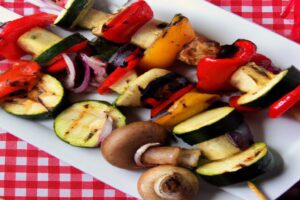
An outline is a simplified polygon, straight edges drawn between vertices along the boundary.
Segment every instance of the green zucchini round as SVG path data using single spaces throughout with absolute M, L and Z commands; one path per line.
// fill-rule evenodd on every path
M 44 74 L 39 82 L 34 89 L 29 92 L 26 97 L 22 98 L 17 98 L 4 102 L 1 106 L 5 111 L 9 113 L 23 118 L 34 119 L 42 119 L 51 117 L 55 116 L 58 112 L 62 110 L 65 105 L 66 100 L 65 93 L 64 89 L 62 85 L 57 79 L 50 75 Z
M 286 94 L 290 92 L 296 88 L 300 83 L 300 71 L 296 68 L 293 66 L 288 69 L 276 75 L 272 80 L 259 90 L 254 93 L 248 93 L 241 96 L 238 100 L 238 104 L 240 105 L 253 107 L 264 108 L 268 107 Z
M 209 183 L 218 186 L 225 186 L 235 184 L 241 182 L 248 181 L 257 177 L 269 171 L 273 168 L 275 163 L 272 154 L 268 150 L 266 144 L 259 142 L 253 145 L 248 149 L 240 153 L 229 158 L 218 161 L 210 162 L 212 163 L 205 164 L 197 168 L 196 173 L 202 178 Z
M 54 130 L 56 134 L 60 139 L 69 144 L 74 146 L 83 147 L 97 147 L 99 144 L 99 139 L 101 135 L 102 130 L 105 125 L 106 120 L 112 120 L 113 128 L 118 128 L 124 126 L 126 123 L 126 119 L 124 115 L 116 108 L 106 102 L 94 100 L 89 100 L 75 103 L 71 106 L 62 112 L 55 118 L 54 125 Z
M 80 19 L 84 17 L 93 4 L 94 2 L 94 0 L 68 0 L 63 11 L 61 11 L 61 12 L 54 23 L 55 24 L 58 26 L 66 28 L 71 28 L 75 27 Z
M 228 106 L 223 106 L 225 107 L 220 107 L 209 110 L 199 114 L 181 123 L 174 127 L 173 132 L 176 136 L 180 138 L 185 142 L 191 145 L 197 144 L 217 137 L 234 130 L 241 124 L 243 123 L 243 118 L 242 114 L 237 111 L 233 108 Z
M 55 57 L 69 49 L 75 45 L 85 41 L 87 41 L 87 39 L 79 33 L 75 33 L 75 34 L 69 36 L 65 38 L 61 41 L 57 43 L 45 51 L 37 57 L 34 60 L 38 63 L 43 66 L 45 66 Z

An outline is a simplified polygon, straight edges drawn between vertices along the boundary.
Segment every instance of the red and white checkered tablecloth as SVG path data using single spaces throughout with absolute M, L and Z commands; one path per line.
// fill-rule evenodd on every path
M 111 199 L 124 200 L 135 199 L 103 183 L 67 164 L 8 133 L 0 134 L 0 197 L 7 199 L 56 199 L 60 198 L 91 199 Z M 273 30 L 287 37 L 289 37 L 293 21 L 291 14 L 287 19 L 283 19 L 279 16 L 283 9 L 289 1 L 273 0 L 208 0 L 214 4 Z M 22 15 L 27 15 L 39 12 L 39 8 L 21 0 L 0 0 L 0 5 Z

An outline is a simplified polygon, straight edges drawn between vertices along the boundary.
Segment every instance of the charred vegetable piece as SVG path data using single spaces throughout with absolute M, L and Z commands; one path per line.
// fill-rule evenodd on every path
M 246 65 L 239 68 L 232 76 L 230 82 L 230 84 L 242 92 L 255 92 L 272 80 L 275 76 L 276 75 L 272 73 L 262 67 L 257 65 L 253 62 L 251 62 Z
M 300 83 L 300 71 L 296 68 L 292 66 L 288 69 L 283 71 L 278 74 L 270 81 L 258 90 L 254 92 L 250 92 L 243 95 L 238 99 L 238 104 L 241 105 L 249 106 L 253 107 L 264 108 L 271 105 L 273 103 L 282 97 L 296 88 Z
M 94 0 L 68 0 L 64 7 L 63 12 L 62 10 L 60 14 L 57 18 L 54 23 L 55 24 L 58 26 L 60 26 L 66 28 L 71 28 L 75 27 L 80 19 L 85 17 L 86 13 L 87 13 L 94 2 Z
M 65 110 L 56 117 L 54 123 L 54 128 L 55 132 L 59 138 L 68 143 L 75 146 L 84 147 L 94 147 L 98 146 L 111 131 L 115 128 L 121 127 L 125 125 L 125 116 L 119 111 L 116 108 L 105 102 L 89 100 L 73 104 L 73 105 Z
M 130 82 L 131 82 L 137 78 L 138 77 L 136 72 L 134 71 L 136 70 L 131 70 L 129 71 L 122 77 L 116 82 L 114 84 L 110 86 L 110 89 L 114 91 L 119 94 L 121 94 L 125 92 L 129 86 Z
M 195 33 L 188 19 L 180 14 L 177 14 L 161 36 L 161 37 L 156 40 L 151 47 L 146 50 L 144 56 L 139 64 L 140 67 L 145 70 L 153 68 L 165 68 L 171 66 L 176 59 L 179 52 L 180 52 L 184 45 L 192 41 L 195 37 Z M 162 56 L 162 52 L 169 52 Z
M 167 70 L 161 69 L 152 69 L 139 76 L 138 78 L 129 83 L 129 85 L 125 92 L 118 97 L 115 102 L 116 106 L 141 106 L 141 89 L 145 89 L 150 82 L 155 79 L 163 76 L 171 72 Z
M 113 42 L 123 44 L 130 42 L 131 38 L 136 32 L 139 29 L 145 24 L 153 18 L 153 12 L 149 5 L 145 1 L 141 0 L 133 3 L 123 9 L 109 20 L 108 22 L 103 25 L 102 30 L 102 34 L 104 38 Z
M 49 75 L 45 74 L 44 73 L 38 83 L 26 96 L 27 97 L 14 98 L 11 100 L 5 102 L 1 105 L 4 110 L 9 113 L 18 116 L 26 118 L 42 119 L 43 118 L 51 117 L 56 114 L 62 109 L 65 104 L 65 94 L 64 89 L 61 83 L 55 78 Z
M 206 57 L 200 60 L 198 64 L 197 70 L 198 84 L 198 88 L 206 92 L 214 92 L 228 89 L 231 77 L 236 70 L 240 67 L 248 63 L 256 52 L 256 45 L 250 41 L 246 40 L 237 40 L 234 44 L 230 45 L 226 45 L 222 46 L 216 58 Z
M 187 120 L 182 122 L 173 128 L 173 132 L 176 136 L 180 138 L 187 143 L 192 145 L 195 144 L 218 137 L 229 131 L 234 131 L 243 121 L 242 115 L 233 108 L 228 106 L 218 107 L 201 113 Z
M 24 51 L 20 48 L 17 42 L 19 37 L 25 33 L 33 28 L 38 27 L 44 27 L 49 25 L 53 23 L 56 17 L 56 15 L 49 14 L 43 13 L 39 13 L 37 14 L 31 15 L 20 18 L 12 21 L 6 24 L 0 34 L 0 47 L 1 45 L 0 54 L 0 58 L 2 57 L 8 59 L 18 59 L 22 56 L 24 55 Z
M 274 164 L 273 156 L 264 143 L 259 142 L 254 144 L 246 150 L 240 153 L 226 159 L 221 160 L 212 162 L 198 167 L 196 171 L 198 175 L 209 183 L 219 186 L 224 186 L 250 180 L 255 178 L 271 170 Z
M 51 47 L 58 43 L 62 40 L 62 38 L 46 29 L 44 29 L 37 27 L 38 28 L 34 28 L 20 36 L 18 40 L 18 45 L 26 52 L 31 54 L 35 57 L 39 56 L 41 54 Z
M 83 28 L 87 29 L 92 30 L 93 34 L 100 36 L 102 36 L 102 26 L 108 21 L 111 16 L 112 15 L 92 8 L 85 14 L 85 16 L 80 18 L 77 25 Z
M 142 105 L 148 108 L 154 108 L 170 97 L 176 92 L 190 84 L 190 82 L 184 77 L 176 73 L 172 72 L 161 77 L 155 79 L 150 82 L 145 89 L 142 90 L 142 94 L 141 99 Z
M 155 122 L 162 125 L 166 127 L 172 127 L 185 120 L 205 110 L 216 101 L 220 99 L 219 95 L 200 93 L 195 90 L 194 90 L 187 93 L 186 94 L 176 101 L 174 103 L 168 110 L 166 114 L 159 118 L 155 120 Z
M 121 45 L 111 42 L 101 37 L 99 37 L 94 41 L 90 43 L 92 47 L 95 52 L 95 57 L 97 57 L 103 61 L 108 62 L 113 55 L 120 49 Z
M 36 85 L 40 78 L 40 67 L 37 63 L 29 61 L 25 61 L 19 60 L 21 61 L 14 62 L 9 68 L 9 69 L 2 74 L 0 74 L 0 101 L 4 100 L 8 100 L 15 97 L 17 95 L 23 95 L 27 92 L 33 89 L 34 86 Z
M 216 57 L 220 49 L 220 45 L 217 42 L 210 40 L 203 36 L 196 36 L 196 38 L 188 44 L 183 47 L 178 56 L 178 59 L 183 62 L 188 64 L 191 65 L 197 66 L 198 62 L 203 58 L 208 56 L 211 57 Z
M 231 156 L 249 148 L 253 143 L 253 137 L 250 130 L 246 124 L 241 124 L 237 129 L 233 131 L 220 136 L 210 140 L 200 143 L 196 145 L 201 151 L 202 153 L 207 159 L 212 160 L 218 160 L 230 157 Z
M 46 50 L 41 54 L 37 57 L 36 56 L 35 61 L 44 66 L 45 65 L 49 64 L 50 61 L 57 61 L 54 59 L 62 53 L 67 52 L 75 52 L 79 50 L 84 48 L 87 44 L 87 39 L 84 37 L 79 33 L 75 33 L 75 34 L 69 36 L 65 38 L 59 42 L 55 44 Z
M 124 75 L 130 71 L 134 70 L 137 66 L 140 60 L 142 54 L 142 50 L 139 48 L 133 45 L 128 45 L 124 46 L 117 51 L 111 58 L 106 69 L 108 76 L 100 86 L 97 91 L 101 94 L 103 94 L 110 91 L 110 87 L 120 80 Z

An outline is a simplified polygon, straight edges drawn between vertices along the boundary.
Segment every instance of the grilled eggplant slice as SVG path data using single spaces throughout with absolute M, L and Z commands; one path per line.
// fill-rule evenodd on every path
M 266 144 L 259 142 L 254 144 L 246 150 L 240 153 L 226 159 L 221 160 L 208 163 L 201 166 L 197 168 L 196 173 L 205 180 L 209 183 L 215 185 L 220 186 L 224 186 L 250 180 L 255 178 L 262 174 L 266 173 L 267 171 L 271 170 L 274 165 L 274 160 L 272 155 L 269 151 Z
M 201 113 L 181 123 L 174 127 L 173 132 L 176 136 L 182 139 L 187 143 L 191 145 L 197 144 L 217 137 L 222 135 L 228 132 L 233 131 L 243 122 L 243 118 L 241 114 L 233 108 L 228 106 L 218 107 Z
M 61 83 L 55 78 L 49 75 L 44 74 L 39 82 L 32 91 L 29 92 L 26 97 L 22 98 L 16 98 L 12 100 L 7 101 L 2 104 L 2 108 L 7 112 L 14 115 L 25 118 L 37 119 L 41 119 L 50 117 L 56 114 L 62 109 L 65 104 L 65 92 L 63 87 Z
M 117 109 L 106 102 L 90 100 L 73 104 L 73 105 L 65 110 L 57 116 L 54 122 L 54 129 L 57 136 L 64 141 L 72 145 L 82 147 L 94 147 L 98 146 L 105 136 L 110 133 L 112 129 L 121 127 L 126 124 L 126 119 L 124 115 Z

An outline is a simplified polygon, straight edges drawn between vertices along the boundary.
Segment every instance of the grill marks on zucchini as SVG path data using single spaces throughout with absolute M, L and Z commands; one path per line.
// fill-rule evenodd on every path
M 238 100 L 238 104 L 243 105 L 264 108 L 270 105 L 279 99 L 283 96 L 291 91 L 297 87 L 300 83 L 300 71 L 294 67 L 293 66 L 288 69 L 283 71 L 280 73 L 276 75 L 269 81 L 262 86 L 260 88 L 253 92 L 249 92 L 241 96 Z
M 86 147 L 94 147 L 98 146 L 100 142 L 101 134 L 106 134 L 103 132 L 107 127 L 107 123 L 112 124 L 110 128 L 117 128 L 125 125 L 125 117 L 115 108 L 109 104 L 105 102 L 98 101 L 94 101 L 90 100 L 90 101 L 79 102 L 74 104 L 70 107 L 57 116 L 54 123 L 54 128 L 56 133 L 59 138 L 68 143 L 75 146 Z
M 228 106 L 223 106 L 225 107 L 220 107 L 209 110 L 199 114 L 181 123 L 174 127 L 173 131 L 176 136 L 181 138 L 187 143 L 191 145 L 197 144 L 207 140 L 213 139 L 226 133 L 235 130 L 243 121 L 242 115 L 233 108 Z
M 55 78 L 49 75 L 44 74 L 39 82 L 33 90 L 28 93 L 26 97 L 22 98 L 16 98 L 12 100 L 5 102 L 2 106 L 3 109 L 9 113 L 22 117 L 29 118 L 39 118 L 48 117 L 54 114 L 63 106 L 64 102 L 64 89 L 59 81 Z
M 274 163 L 273 158 L 266 145 L 266 144 L 259 142 L 254 144 L 246 150 L 240 153 L 229 158 L 218 161 L 210 162 L 212 163 L 205 164 L 197 168 L 196 172 L 204 179 L 208 182 L 215 185 L 220 186 L 224 186 L 250 180 L 255 178 L 260 175 L 268 171 L 273 167 Z

